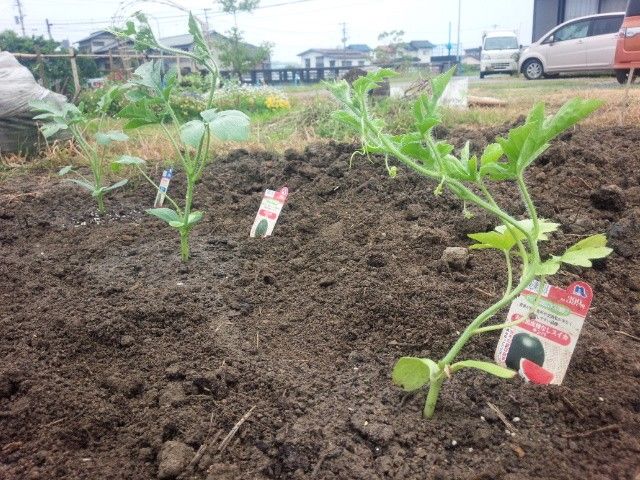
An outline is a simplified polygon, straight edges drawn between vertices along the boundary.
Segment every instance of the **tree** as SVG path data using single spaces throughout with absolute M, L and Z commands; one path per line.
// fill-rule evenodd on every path
M 242 74 L 250 70 L 258 64 L 269 59 L 272 47 L 273 46 L 265 41 L 258 47 L 244 43 L 242 32 L 238 29 L 237 17 L 238 13 L 243 12 L 250 13 L 257 8 L 259 4 L 259 0 L 218 0 L 223 12 L 233 15 L 234 21 L 234 25 L 227 33 L 228 39 L 220 42 L 218 46 L 220 53 L 219 58 L 223 66 L 230 68 L 237 77 L 241 78 Z
M 376 63 L 389 65 L 407 62 L 412 60 L 412 57 L 405 53 L 403 48 L 406 44 L 403 42 L 404 30 L 392 30 L 388 32 L 382 32 L 378 37 L 378 41 L 387 41 L 387 44 L 376 47 L 375 52 Z
M 41 78 L 41 71 L 36 59 L 19 58 L 20 63 L 28 67 L 37 80 L 41 80 L 44 86 L 61 93 L 71 93 L 73 89 L 73 84 L 70 61 L 65 58 L 48 58 L 43 60 L 44 79 Z M 21 37 L 11 30 L 0 31 L 0 50 L 15 53 L 60 53 L 61 43 L 46 39 L 42 36 L 34 37 Z M 85 79 L 99 76 L 98 69 L 93 59 L 77 58 L 77 64 L 81 81 Z

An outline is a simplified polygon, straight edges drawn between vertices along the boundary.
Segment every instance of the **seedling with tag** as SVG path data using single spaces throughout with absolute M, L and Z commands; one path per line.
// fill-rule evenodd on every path
M 249 134 L 249 117 L 240 111 L 218 111 L 212 108 L 213 96 L 218 76 L 218 67 L 198 21 L 193 15 L 189 13 L 189 32 L 193 38 L 194 48 L 189 51 L 178 50 L 162 44 L 154 35 L 144 14 L 137 13 L 134 20 L 128 21 L 125 29 L 116 30 L 117 36 L 132 41 L 138 50 L 158 50 L 175 55 L 186 56 L 209 72 L 210 88 L 206 109 L 199 114 L 201 118 L 181 124 L 170 101 L 171 93 L 176 83 L 176 71 L 163 74 L 161 62 L 146 63 L 137 68 L 132 78 L 127 84 L 127 97 L 131 102 L 118 115 L 127 120 L 125 130 L 152 124 L 158 124 L 172 144 L 183 169 L 186 180 L 186 190 L 184 202 L 182 207 L 146 174 L 142 167 L 146 161 L 137 157 L 126 155 L 115 162 L 120 165 L 134 165 L 145 177 L 171 204 L 173 208 L 157 207 L 146 211 L 179 231 L 182 261 L 187 261 L 190 255 L 189 238 L 191 230 L 203 217 L 203 212 L 191 210 L 196 183 L 201 179 L 205 167 L 211 160 L 210 144 L 213 135 L 221 140 L 245 140 Z M 168 129 L 166 124 L 170 120 L 178 129 L 178 135 Z
M 409 133 L 398 135 L 386 134 L 383 120 L 372 116 L 368 103 L 368 92 L 377 87 L 379 82 L 396 74 L 392 71 L 383 69 L 353 81 L 352 88 L 344 81 L 328 85 L 343 107 L 335 117 L 361 133 L 363 154 L 382 154 L 385 158 L 385 165 L 392 178 L 398 174 L 395 166 L 389 166 L 389 158 L 394 158 L 419 174 L 434 180 L 438 184 L 433 193 L 439 195 L 446 189 L 463 201 L 463 211 L 468 213 L 467 205 L 474 205 L 495 217 L 501 224 L 493 230 L 469 235 L 476 242 L 471 249 L 495 249 L 503 254 L 506 266 L 505 288 L 501 297 L 471 321 L 447 352 L 438 361 L 425 357 L 403 357 L 397 362 L 392 375 L 394 382 L 408 392 L 428 387 L 423 413 L 425 417 L 433 417 L 442 385 L 460 369 L 471 368 L 503 378 L 513 378 L 517 370 L 483 360 L 456 360 L 464 346 L 476 335 L 502 330 L 519 324 L 523 317 L 504 323 L 487 325 L 490 320 L 524 291 L 537 277 L 542 285 L 546 276 L 555 274 L 563 264 L 590 268 L 591 260 L 605 257 L 613 251 L 606 246 L 606 238 L 603 234 L 594 235 L 578 242 L 561 255 L 543 259 L 540 253 L 539 243 L 548 240 L 550 234 L 558 230 L 559 224 L 540 218 L 525 182 L 525 171 L 549 146 L 549 142 L 599 107 L 600 101 L 575 99 L 568 102 L 554 115 L 546 116 L 543 103 L 535 105 L 522 125 L 513 129 L 486 147 L 479 157 L 471 154 L 469 142 L 455 155 L 455 147 L 444 140 L 436 140 L 432 129 L 441 122 L 438 103 L 455 69 L 432 79 L 432 95 L 420 97 L 414 105 L 415 128 Z M 518 190 L 527 218 L 519 219 L 510 214 L 516 199 L 510 199 L 509 211 L 500 206 L 490 190 L 492 182 L 511 182 Z M 543 291 L 534 294 L 529 314 L 535 316 L 543 299 Z M 536 339 L 521 338 L 523 349 L 537 350 Z M 514 269 L 513 260 L 520 261 L 520 269 Z M 521 367 L 511 362 L 512 367 Z

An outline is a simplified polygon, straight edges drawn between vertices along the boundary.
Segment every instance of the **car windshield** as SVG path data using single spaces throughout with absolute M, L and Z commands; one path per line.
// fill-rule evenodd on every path
M 515 49 L 519 48 L 517 39 L 512 36 L 507 36 L 503 37 L 494 37 L 486 38 L 484 44 L 484 50 L 494 50 Z
M 640 16 L 640 0 L 630 0 L 627 8 L 626 15 L 627 17 L 634 16 Z

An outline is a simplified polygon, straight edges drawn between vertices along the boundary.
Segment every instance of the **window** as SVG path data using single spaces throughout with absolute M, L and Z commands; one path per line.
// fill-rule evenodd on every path
M 363 60 L 359 60 L 358 63 L 359 66 L 363 66 L 365 65 L 365 61 Z
M 316 68 L 324 68 L 324 57 L 322 56 L 318 56 L 316 57 L 315 58 L 315 64 Z
M 305 61 L 305 68 L 310 68 L 311 66 L 311 60 L 310 58 L 306 58 Z
M 583 38 L 586 38 L 589 28 L 590 20 L 584 20 L 569 24 L 555 31 L 553 35 L 553 42 L 572 40 Z
M 634 16 L 639 16 L 640 14 L 640 0 L 630 0 L 627 8 L 626 15 L 627 17 Z
M 485 39 L 484 44 L 484 50 L 497 50 L 518 49 L 519 47 L 517 38 L 514 36 L 506 36 L 504 37 L 490 37 Z
M 336 66 L 336 61 L 334 60 L 330 60 L 329 65 L 332 68 Z
M 617 33 L 622 25 L 623 17 L 621 16 L 616 16 L 614 17 L 605 17 L 593 19 L 591 23 L 591 28 L 589 36 L 593 36 Z
M 343 60 L 342 62 L 342 66 L 349 67 L 353 66 L 352 65 L 352 61 L 348 60 Z

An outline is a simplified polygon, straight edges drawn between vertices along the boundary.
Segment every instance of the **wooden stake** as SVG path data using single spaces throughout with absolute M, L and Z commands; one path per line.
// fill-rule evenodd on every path
M 78 72 L 78 70 L 75 53 L 75 49 L 71 46 L 69 49 L 71 68 L 74 85 L 74 89 L 75 91 L 73 99 L 75 101 L 78 97 L 80 93 L 81 87 Z

